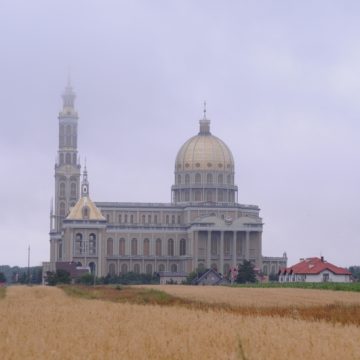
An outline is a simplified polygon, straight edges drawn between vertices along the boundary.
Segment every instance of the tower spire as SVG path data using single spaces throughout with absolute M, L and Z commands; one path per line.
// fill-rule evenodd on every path
M 203 114 L 203 118 L 199 121 L 200 125 L 200 128 L 199 135 L 211 135 L 210 130 L 210 121 L 206 116 L 207 109 L 206 108 L 206 101 L 204 101 Z
M 81 187 L 81 197 L 88 197 L 89 195 L 89 187 L 88 174 L 86 164 L 86 158 L 85 160 L 85 164 L 84 166 L 83 175 Z

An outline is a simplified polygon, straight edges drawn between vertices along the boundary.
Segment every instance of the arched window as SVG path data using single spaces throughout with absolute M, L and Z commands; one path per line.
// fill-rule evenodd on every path
M 168 255 L 170 256 L 174 256 L 174 240 L 172 239 L 168 239 Z
M 189 201 L 190 199 L 190 194 L 189 190 L 185 190 L 185 201 Z
M 87 206 L 83 206 L 82 211 L 83 220 L 84 219 L 88 219 L 89 217 L 89 207 Z
M 218 201 L 221 202 L 223 201 L 223 192 L 220 188 L 218 191 Z
M 175 224 L 175 214 L 174 216 L 173 214 L 171 219 L 173 220 L 171 220 L 172 224 Z
M 212 202 L 213 200 L 213 194 L 212 190 L 207 190 L 206 193 L 206 199 L 208 202 Z
M 146 267 L 146 273 L 148 274 L 152 274 L 152 265 L 151 264 L 147 264 Z
M 89 265 L 91 273 L 92 274 L 94 274 L 96 270 L 96 264 L 94 262 L 90 262 Z
M 125 224 L 129 223 L 128 222 L 128 216 L 129 215 L 125 214 L 124 219 Z
M 137 255 L 138 253 L 138 248 L 137 239 L 135 238 L 134 237 L 131 241 L 131 255 Z
M 74 152 L 73 157 L 73 164 L 76 165 L 76 155 Z
M 60 260 L 62 259 L 62 255 L 63 249 L 62 241 L 60 240 L 58 244 L 58 259 Z
M 145 224 L 145 215 L 142 215 L 142 224 Z
M 144 239 L 143 248 L 143 255 L 145 256 L 149 256 L 150 254 L 150 244 L 149 239 L 145 238 L 147 239 Z
M 154 215 L 154 224 L 157 224 L 158 220 L 158 216 L 156 215 Z
M 212 184 L 213 182 L 213 175 L 210 173 L 208 173 L 207 176 L 207 184 Z
M 185 184 L 188 185 L 190 184 L 190 176 L 191 175 L 187 174 L 185 176 Z
M 229 175 L 231 174 L 227 175 L 227 184 L 229 184 L 230 186 L 231 182 L 231 175 Z
M 275 274 L 276 273 L 275 266 L 276 265 L 272 265 L 271 268 L 271 274 Z
M 225 265 L 224 263 L 224 270 L 223 275 L 227 276 L 229 273 L 230 269 L 230 265 L 226 263 Z
M 118 221 L 121 225 L 122 221 L 122 216 L 120 213 L 118 216 Z
M 124 256 L 125 254 L 125 240 L 124 238 L 120 238 L 119 243 L 119 254 L 120 256 Z
M 161 256 L 162 254 L 162 241 L 159 237 L 157 240 L 156 238 L 156 249 L 155 249 L 156 251 L 155 252 L 156 256 Z
M 59 185 L 59 196 L 61 197 L 65 197 L 65 183 L 61 182 Z
M 130 223 L 133 224 L 134 222 L 134 217 L 132 213 L 130 216 Z
M 109 275 L 111 276 L 115 276 L 115 265 L 114 263 L 110 263 L 109 266 Z
M 140 273 L 140 264 L 134 264 L 133 271 L 138 274 Z
M 128 272 L 128 268 L 127 264 L 122 264 L 121 267 L 121 273 L 124 274 Z
M 180 242 L 180 256 L 186 255 L 186 241 L 185 239 L 181 239 Z
M 166 215 L 166 224 L 169 224 L 169 215 Z
M 71 125 L 67 125 L 66 128 L 66 146 L 70 146 L 71 144 Z
M 263 267 L 263 273 L 264 275 L 268 275 L 268 267 L 269 266 L 265 265 Z
M 89 236 L 89 255 L 95 255 L 96 253 L 96 235 L 93 233 L 92 232 Z
M 149 213 L 148 218 L 148 224 L 151 224 L 151 216 Z
M 218 177 L 218 182 L 219 184 L 223 184 L 223 174 L 219 174 Z
M 60 202 L 59 211 L 61 217 L 64 217 L 65 215 L 65 204 L 64 202 Z
M 201 174 L 197 173 L 196 172 L 195 179 L 195 184 L 201 184 Z
M 177 264 L 172 264 L 171 267 L 171 272 L 177 272 Z
M 76 183 L 71 183 L 71 196 L 72 198 L 76 198 L 77 194 L 76 187 Z
M 64 155 L 62 152 L 60 155 L 60 165 L 63 165 L 64 163 Z
M 177 178 L 177 183 L 180 184 L 181 184 L 181 175 L 179 174 Z
M 196 190 L 195 193 L 195 201 L 201 201 L 201 190 Z
M 112 238 L 108 238 L 107 241 L 107 256 L 113 256 L 113 240 Z
M 83 246 L 82 241 L 83 237 L 81 233 L 77 233 L 75 236 L 75 253 L 76 255 L 80 255 L 82 254 L 82 250 Z
M 225 236 L 224 243 L 224 254 L 226 255 L 230 255 L 231 251 L 231 238 Z
M 108 214 L 106 214 L 106 219 L 109 224 L 110 222 L 110 215 Z
M 65 158 L 66 165 L 67 164 L 71 164 L 71 154 L 70 153 L 66 153 Z
M 165 265 L 163 264 L 159 264 L 158 267 L 158 271 L 160 272 L 164 272 L 165 270 Z

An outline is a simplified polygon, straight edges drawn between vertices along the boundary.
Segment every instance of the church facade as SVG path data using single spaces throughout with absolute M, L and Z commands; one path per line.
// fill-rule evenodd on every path
M 231 151 L 223 141 L 211 134 L 210 123 L 204 110 L 204 116 L 199 123 L 199 132 L 184 143 L 178 152 L 175 162 L 175 175 L 171 201 L 166 203 L 93 202 L 90 197 L 90 188 L 86 166 L 81 177 L 81 168 L 78 158 L 77 140 L 78 134 L 78 115 L 75 109 L 75 93 L 69 83 L 63 94 L 63 108 L 59 114 L 59 143 L 57 160 L 55 166 L 55 199 L 50 216 L 50 262 L 45 264 L 46 270 L 54 270 L 56 262 L 75 262 L 82 267 L 88 267 L 98 276 L 113 275 L 132 271 L 138 273 L 170 272 L 175 273 L 188 273 L 198 268 L 212 268 L 224 274 L 244 260 L 250 260 L 259 269 L 267 273 L 277 273 L 280 267 L 286 267 L 287 260 L 285 252 L 282 257 L 262 257 L 262 241 L 263 223 L 258 205 L 245 205 L 238 203 L 237 192 L 238 188 L 234 182 L 235 162 Z

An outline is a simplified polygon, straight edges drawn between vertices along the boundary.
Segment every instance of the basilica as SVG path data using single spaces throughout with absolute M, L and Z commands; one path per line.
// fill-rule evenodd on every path
M 246 205 L 238 203 L 238 188 L 234 182 L 235 162 L 231 151 L 223 141 L 211 133 L 210 122 L 204 110 L 204 117 L 199 121 L 199 132 L 182 145 L 176 156 L 174 165 L 175 171 L 174 183 L 171 188 L 172 195 L 169 203 L 154 203 L 110 202 L 92 201 L 97 195 L 91 193 L 86 165 L 82 173 L 78 157 L 77 141 L 78 135 L 78 115 L 75 109 L 75 94 L 69 82 L 62 96 L 63 107 L 59 114 L 59 135 L 57 160 L 55 164 L 55 194 L 50 216 L 50 262 L 43 264 L 47 270 L 54 270 L 59 262 L 75 262 L 80 268 L 89 267 L 96 276 L 114 275 L 129 272 L 153 274 L 155 272 L 188 273 L 198 268 L 212 268 L 225 275 L 245 259 L 250 261 L 265 274 L 277 273 L 280 267 L 286 267 L 287 259 L 286 254 L 280 257 L 262 257 L 263 221 L 259 214 L 260 210 L 257 205 Z

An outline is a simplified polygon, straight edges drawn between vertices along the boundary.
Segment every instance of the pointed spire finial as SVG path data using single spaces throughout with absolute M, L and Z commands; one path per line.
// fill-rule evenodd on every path
M 206 118 L 206 101 L 204 101 L 204 109 L 203 111 L 204 115 L 204 121 Z

